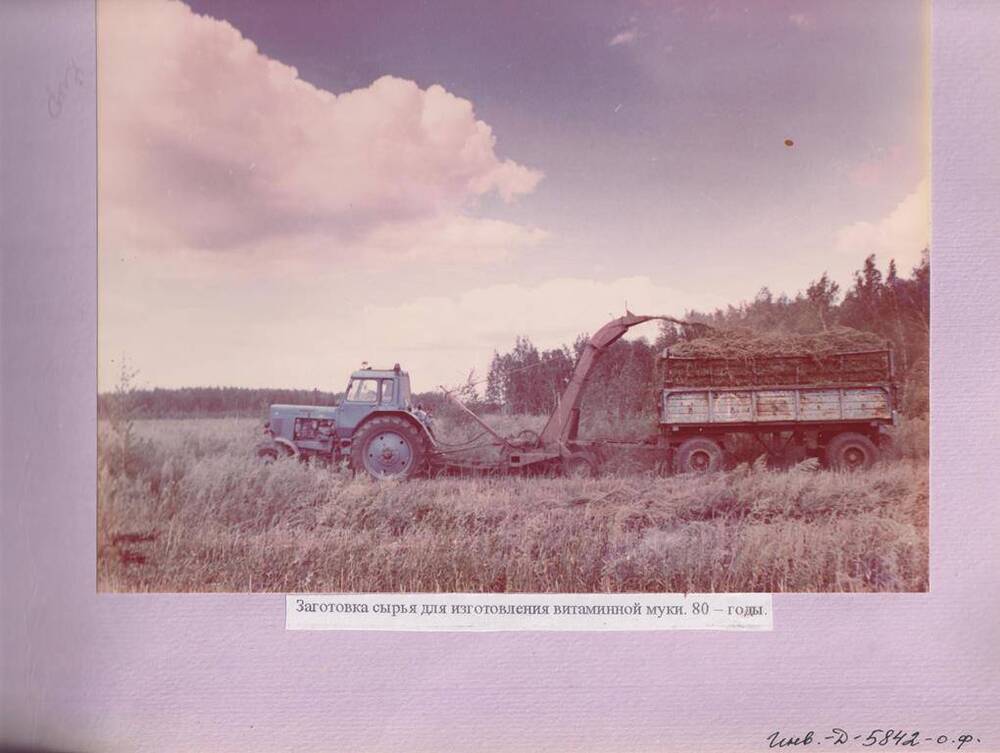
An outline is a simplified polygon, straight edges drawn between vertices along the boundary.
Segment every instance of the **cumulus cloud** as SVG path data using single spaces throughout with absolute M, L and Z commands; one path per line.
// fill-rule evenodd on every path
M 634 313 L 680 315 L 691 307 L 708 308 L 725 303 L 719 298 L 699 291 L 679 289 L 657 283 L 644 275 L 603 280 L 569 277 L 550 278 L 533 285 L 497 284 L 469 289 L 453 295 L 423 296 L 390 305 L 370 304 L 360 310 L 356 321 L 341 328 L 336 357 L 342 365 L 327 364 L 326 373 L 336 373 L 364 360 L 389 365 L 398 361 L 411 371 L 417 390 L 462 383 L 472 367 L 480 378 L 486 375 L 494 349 L 506 350 L 512 347 L 517 335 L 526 335 L 540 348 L 551 348 L 572 343 L 581 333 L 592 333 L 611 319 L 623 315 L 626 304 Z M 297 322 L 294 335 L 306 341 L 316 341 L 312 329 L 326 326 L 321 319 Z M 653 338 L 659 333 L 655 323 L 639 326 L 629 334 Z
M 873 253 L 885 261 L 894 257 L 899 268 L 905 271 L 919 263 L 922 250 L 929 246 L 930 228 L 929 197 L 929 182 L 925 179 L 920 181 L 912 193 L 907 196 L 883 218 L 874 222 L 862 221 L 841 228 L 836 234 L 835 245 L 839 252 L 858 258 Z
M 365 246 L 370 258 L 403 256 L 417 261 L 428 260 L 459 262 L 474 260 L 494 262 L 507 259 L 520 250 L 536 246 L 548 238 L 548 233 L 541 229 L 488 218 L 472 218 L 458 215 L 436 217 L 411 223 L 386 224 L 373 231 L 366 241 Z
M 294 386 L 342 389 L 349 372 L 363 361 L 389 367 L 397 361 L 411 372 L 417 391 L 461 383 L 472 368 L 485 377 L 494 349 L 509 350 L 518 335 L 525 335 L 543 349 L 572 343 L 579 334 L 593 332 L 629 307 L 634 313 L 680 315 L 689 308 L 710 309 L 727 301 L 697 288 L 681 289 L 659 283 L 644 275 L 603 280 L 578 277 L 551 277 L 532 284 L 486 284 L 444 295 L 374 295 L 355 297 L 340 288 L 352 282 L 328 278 L 313 285 L 295 285 L 296 296 L 275 298 L 274 287 L 265 301 L 222 287 L 195 286 L 166 279 L 148 290 L 142 300 L 118 297 L 102 308 L 99 349 L 105 354 L 100 376 L 102 390 L 113 388 L 117 371 L 109 359 L 125 353 L 155 385 L 232 384 L 238 372 L 238 384 L 260 386 Z M 655 322 L 635 328 L 632 335 L 654 338 L 658 332 Z
M 633 27 L 615 34 L 609 41 L 607 46 L 612 47 L 622 45 L 626 45 L 634 43 L 638 38 L 638 32 L 637 28 Z
M 477 118 L 472 103 L 436 85 L 423 89 L 413 82 L 387 75 L 360 89 L 336 95 L 303 81 L 294 68 L 265 56 L 230 23 L 199 15 L 177 0 L 137 0 L 99 4 L 99 180 L 103 238 L 154 248 L 186 247 L 210 251 L 242 250 L 270 239 L 323 237 L 328 249 L 363 244 L 370 235 L 430 228 L 431 236 L 395 243 L 403 250 L 426 246 L 446 228 L 447 238 L 506 236 L 501 245 L 537 239 L 536 232 L 474 219 L 469 213 L 478 198 L 494 192 L 507 202 L 535 190 L 542 173 L 498 156 L 492 127 Z
M 363 317 L 367 325 L 380 332 L 393 329 L 393 337 L 408 348 L 431 350 L 442 347 L 475 349 L 488 355 L 494 347 L 509 348 L 517 335 L 529 335 L 537 345 L 551 347 L 570 342 L 581 332 L 593 332 L 607 321 L 624 313 L 626 305 L 635 313 L 681 315 L 690 307 L 708 307 L 723 303 L 699 292 L 686 291 L 659 284 L 644 275 L 606 280 L 561 277 L 546 280 L 536 285 L 501 284 L 472 289 L 453 296 L 422 297 L 390 307 L 371 305 L 365 308 Z

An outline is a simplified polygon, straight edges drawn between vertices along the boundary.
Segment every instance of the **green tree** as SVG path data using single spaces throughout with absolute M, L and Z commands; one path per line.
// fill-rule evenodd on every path
M 832 317 L 833 309 L 839 294 L 840 286 L 836 283 L 829 279 L 828 275 L 825 271 L 820 278 L 810 283 L 806 291 L 805 297 L 816 316 L 823 331 L 827 330 Z

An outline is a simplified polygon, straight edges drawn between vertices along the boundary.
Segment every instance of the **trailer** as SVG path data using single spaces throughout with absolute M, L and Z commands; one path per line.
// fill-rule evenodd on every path
M 664 380 L 658 407 L 661 440 L 677 472 L 708 472 L 723 468 L 726 439 L 740 435 L 750 436 L 776 465 L 812 456 L 834 469 L 849 470 L 867 468 L 878 460 L 888 427 L 897 423 L 893 354 L 888 347 L 883 349 L 836 353 L 820 357 L 808 355 L 781 355 L 748 359 L 679 357 L 667 350 L 662 356 Z

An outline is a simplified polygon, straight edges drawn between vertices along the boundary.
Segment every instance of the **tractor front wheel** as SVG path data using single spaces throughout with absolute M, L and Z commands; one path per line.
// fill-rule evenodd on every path
M 278 459 L 279 455 L 277 448 L 272 445 L 259 446 L 256 453 L 259 459 L 266 464 L 272 463 Z
M 357 471 L 363 471 L 377 479 L 393 478 L 402 480 L 409 479 L 424 469 L 427 458 L 427 443 L 422 431 L 409 421 L 398 416 L 378 416 L 363 424 L 355 434 L 352 443 L 351 459 L 353 468 Z

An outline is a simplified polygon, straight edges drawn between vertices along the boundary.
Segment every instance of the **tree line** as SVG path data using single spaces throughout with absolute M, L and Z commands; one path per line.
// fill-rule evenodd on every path
M 334 406 L 343 399 L 345 393 L 320 390 L 263 388 L 213 387 L 165 388 L 141 389 L 133 386 L 136 373 L 132 373 L 126 385 L 116 387 L 115 391 L 98 394 L 98 418 L 114 420 L 116 415 L 124 412 L 130 419 L 163 418 L 230 417 L 264 417 L 272 404 Z M 419 393 L 413 395 L 413 402 L 436 410 L 445 404 L 445 397 L 437 393 Z
M 342 398 L 343 394 L 318 390 L 237 388 L 233 387 L 191 387 L 176 389 L 129 389 L 125 395 L 118 393 L 103 393 L 98 396 L 98 418 L 109 418 L 113 413 L 117 403 L 127 398 L 130 415 L 136 418 L 182 418 L 203 416 L 236 417 L 263 416 L 269 405 L 278 403 L 332 406 Z

